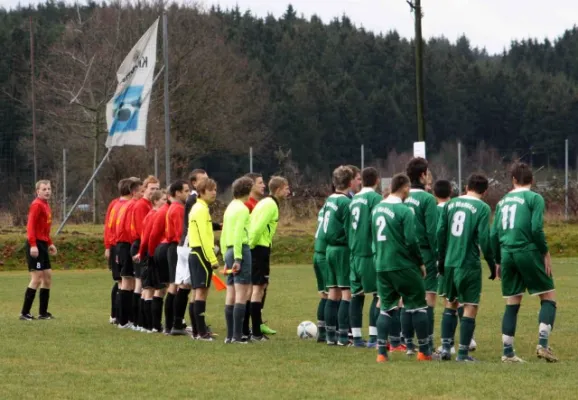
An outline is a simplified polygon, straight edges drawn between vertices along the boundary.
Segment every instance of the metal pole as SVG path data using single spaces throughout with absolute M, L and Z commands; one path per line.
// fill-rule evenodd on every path
M 458 156 L 458 191 L 459 191 L 458 195 L 462 195 L 462 170 L 461 151 L 461 143 L 459 140 L 457 144 Z
M 66 215 L 66 204 L 67 196 L 66 198 L 67 190 L 67 170 L 66 166 L 67 162 L 66 156 L 67 154 L 66 149 L 63 148 L 63 190 L 62 211 L 62 217 L 64 221 L 64 219 Z
M 424 108 L 424 97 L 423 74 L 423 59 L 422 36 L 422 28 L 421 21 L 422 17 L 421 0 L 407 1 L 414 13 L 415 21 L 415 61 L 416 83 L 416 107 L 417 115 L 418 137 L 418 141 L 425 141 L 425 131 Z
M 169 102 L 169 75 L 168 52 L 168 36 L 167 17 L 166 13 L 163 13 L 163 51 L 165 68 L 164 81 L 164 109 L 165 113 L 164 117 L 165 129 L 165 164 L 166 174 L 165 181 L 167 186 L 169 185 L 171 180 L 170 145 L 170 125 Z
M 565 216 L 566 222 L 568 219 L 568 194 L 569 188 L 568 184 L 569 164 L 569 142 L 567 138 L 565 141 Z
M 253 173 L 253 149 L 254 148 L 250 147 L 249 156 L 250 169 L 250 173 Z
M 158 148 L 155 148 L 154 151 L 154 174 L 158 179 L 158 172 L 159 174 L 158 165 Z
M 365 162 L 364 153 L 364 146 L 362 143 L 361 148 L 361 168 L 363 171 Z
M 112 150 L 113 147 L 110 147 L 100 163 L 95 170 L 82 191 L 68 213 L 64 219 L 56 232 L 57 236 L 61 231 L 67 221 L 68 220 L 80 201 L 82 197 L 86 192 L 91 185 L 97 174 L 104 164 Z
M 34 49 L 34 34 L 33 30 L 32 17 L 29 18 L 30 34 L 30 51 L 31 73 L 31 91 L 32 113 L 32 128 L 33 150 L 33 158 L 34 180 L 35 184 L 38 180 L 37 154 L 36 135 L 36 126 L 35 103 L 35 84 Z

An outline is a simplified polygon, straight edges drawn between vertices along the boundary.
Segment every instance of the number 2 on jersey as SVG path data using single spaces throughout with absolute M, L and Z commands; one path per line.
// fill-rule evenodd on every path
M 360 209 L 357 207 L 356 207 L 351 210 L 351 215 L 353 216 L 352 223 L 352 228 L 355 230 L 357 230 L 359 220 L 360 216 Z
M 377 232 L 377 241 L 380 242 L 387 240 L 386 239 L 385 233 L 384 235 L 383 232 L 386 226 L 386 220 L 384 216 L 379 216 L 376 220 L 376 224 L 378 229 Z
M 503 230 L 512 229 L 514 228 L 515 216 L 517 208 L 517 204 L 512 204 L 514 205 L 507 205 L 503 207 L 501 211 L 502 213 L 502 226 Z

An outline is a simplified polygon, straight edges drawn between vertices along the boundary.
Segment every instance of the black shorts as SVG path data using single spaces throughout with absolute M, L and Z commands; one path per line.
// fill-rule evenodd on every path
M 253 285 L 264 285 L 269 283 L 270 265 L 270 254 L 271 250 L 270 247 L 257 246 L 251 250 L 252 262 L 252 273 L 251 279 Z
M 109 250 L 110 254 L 108 262 L 109 264 L 109 268 L 111 272 L 113 281 L 121 281 L 120 268 L 118 257 L 117 245 L 113 245 L 115 246 L 111 246 Z
M 138 263 L 133 262 L 134 273 L 134 277 L 140 279 L 142 278 L 142 270 L 146 265 L 146 260 L 144 256 L 143 255 L 140 262 Z M 138 254 L 141 242 L 139 238 L 136 241 L 132 243 L 130 251 L 131 257 L 133 257 L 137 254 Z
M 127 242 L 119 242 L 116 249 L 118 257 L 118 262 L 120 266 L 120 276 L 124 278 L 134 278 L 134 268 L 132 259 L 131 254 L 131 244 Z
M 209 288 L 211 284 L 212 274 L 213 274 L 212 267 L 210 263 L 205 257 L 200 247 L 196 247 L 191 249 L 191 253 L 189 257 L 189 272 L 190 270 L 192 289 Z
M 176 275 L 176 271 L 178 259 L 177 249 L 178 243 L 174 242 L 168 244 L 167 251 L 167 258 L 169 274 L 169 283 L 175 283 Z
M 154 257 L 148 257 L 142 269 L 142 284 L 143 288 L 148 289 L 157 289 L 157 290 L 165 288 L 166 285 L 161 283 L 159 275 L 159 269 L 155 262 Z
M 46 270 L 51 269 L 50 259 L 48 250 L 49 246 L 47 242 L 41 241 L 37 241 L 36 246 L 38 249 L 38 257 L 34 258 L 30 255 L 30 250 L 31 246 L 27 240 L 25 248 L 26 248 L 26 257 L 28 268 L 30 272 L 34 272 Z
M 169 269 L 167 255 L 168 243 L 164 243 L 157 246 L 155 250 L 154 257 L 154 264 L 158 273 L 158 278 L 160 283 L 166 284 L 170 283 Z

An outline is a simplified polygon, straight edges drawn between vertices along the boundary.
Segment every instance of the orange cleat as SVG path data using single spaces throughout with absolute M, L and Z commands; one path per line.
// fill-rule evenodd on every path
M 388 350 L 391 352 L 400 352 L 405 353 L 407 351 L 407 347 L 405 345 L 401 344 L 401 345 L 394 347 L 392 347 Z
M 376 358 L 377 363 L 384 363 L 388 361 L 388 357 L 384 355 L 380 354 L 378 354 L 377 359 Z
M 432 361 L 432 357 L 430 354 L 429 356 L 424 354 L 425 353 L 419 352 L 418 351 L 417 360 L 418 361 Z

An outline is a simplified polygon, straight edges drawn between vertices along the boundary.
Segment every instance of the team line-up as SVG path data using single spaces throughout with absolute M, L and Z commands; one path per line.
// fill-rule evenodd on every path
M 532 190 L 533 176 L 528 164 L 516 163 L 510 168 L 513 189 L 499 202 L 490 228 L 491 209 L 482 199 L 488 188 L 488 177 L 476 173 L 469 176 L 465 194 L 453 198 L 450 181 L 437 180 L 430 195 L 431 177 L 426 159 L 414 158 L 407 164 L 406 173 L 394 176 L 385 199 L 378 191 L 380 178 L 376 169 L 341 166 L 333 170 L 333 191 L 319 212 L 313 261 L 320 299 L 317 309 L 318 342 L 329 345 L 378 348 L 377 362 L 389 361 L 388 352 L 404 352 L 420 361 L 451 360 L 455 351 L 454 338 L 459 318 L 460 328 L 456 361 L 476 362 L 468 353 L 475 348 L 474 333 L 482 286 L 481 249 L 490 269 L 490 279 L 500 278 L 506 305 L 502 323 L 503 363 L 523 363 L 514 351 L 514 339 L 521 298 L 526 291 L 541 298 L 536 356 L 551 362 L 558 361 L 548 343 L 555 319 L 556 305 L 551 260 L 543 230 L 544 199 Z M 222 249 L 226 282 L 225 316 L 227 328 L 225 343 L 240 344 L 267 340 L 275 331 L 263 323 L 262 312 L 269 282 L 271 246 L 279 217 L 279 203 L 290 194 L 287 180 L 276 175 L 269 180 L 267 197 L 262 175 L 249 174 L 233 182 L 233 200 L 227 207 L 221 225 L 212 221 L 208 207 L 216 200 L 217 185 L 202 169 L 192 171 L 188 182 L 177 180 L 164 192 L 155 177 L 122 179 L 119 183 L 120 197 L 110 203 L 105 221 L 105 253 L 115 283 L 111 292 L 111 323 L 123 329 L 179 335 L 191 334 L 191 338 L 210 342 L 216 338 L 205 321 L 206 303 L 212 281 L 223 284 L 213 271 L 219 269 L 217 255 Z M 47 309 L 51 282 L 50 255 L 57 252 L 50 238 L 50 181 L 37 182 L 37 197 L 31 205 L 28 222 L 27 259 L 31 276 L 20 318 L 32 321 L 31 307 L 40 286 L 39 319 L 53 319 Z M 438 295 L 445 299 L 440 335 L 441 347 L 434 349 L 434 309 Z M 364 341 L 361 329 L 365 295 L 373 295 L 369 315 L 369 339 Z M 214 231 L 222 229 L 219 246 L 215 246 Z M 184 318 L 188 303 L 191 327 L 186 326 Z

